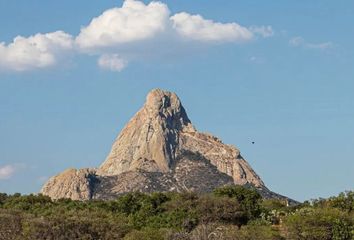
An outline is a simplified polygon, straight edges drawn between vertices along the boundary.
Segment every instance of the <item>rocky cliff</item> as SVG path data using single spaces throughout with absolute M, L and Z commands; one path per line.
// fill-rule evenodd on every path
M 185 110 L 176 94 L 158 89 L 154 89 L 148 94 L 144 105 L 128 123 L 117 137 L 107 158 L 98 169 L 85 169 L 79 170 L 71 169 L 51 178 L 43 187 L 41 192 L 55 199 L 62 198 L 70 198 L 78 200 L 99 199 L 111 199 L 121 194 L 131 191 L 151 192 L 156 191 L 191 191 L 208 192 L 217 187 L 230 184 L 236 184 L 256 187 L 264 196 L 269 197 L 284 198 L 267 189 L 262 180 L 242 157 L 239 150 L 233 146 L 224 144 L 220 139 L 209 134 L 201 133 L 196 130 L 189 119 Z

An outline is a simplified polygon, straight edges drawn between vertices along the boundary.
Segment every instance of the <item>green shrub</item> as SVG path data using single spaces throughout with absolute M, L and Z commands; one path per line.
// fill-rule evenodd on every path
M 299 240 L 303 239 L 310 240 L 316 240 L 318 239 L 329 240 L 333 239 L 350 240 L 352 239 L 352 235 L 351 231 L 353 226 L 354 220 L 351 216 L 337 209 L 329 208 L 303 208 L 293 214 L 286 217 L 285 221 L 285 225 L 287 229 L 287 235 L 290 239 Z
M 198 202 L 197 208 L 197 212 L 200 217 L 200 222 L 204 224 L 216 222 L 226 223 L 235 225 L 240 226 L 247 223 L 249 219 L 247 212 L 245 212 L 241 204 L 237 200 L 233 198 L 223 197 L 203 196 Z
M 251 225 L 243 226 L 239 229 L 237 226 L 229 225 L 222 225 L 213 223 L 215 224 L 208 224 L 204 225 L 204 224 L 197 226 L 190 234 L 190 239 L 197 240 L 206 240 L 204 239 L 213 240 L 221 240 L 219 239 L 228 240 L 283 240 L 284 238 L 280 236 L 279 232 L 275 229 L 268 225 Z
M 0 209 L 0 239 L 3 240 L 21 239 L 22 235 L 22 224 L 23 218 L 22 214 L 18 211 Z
M 200 194 L 191 192 L 179 193 L 130 193 L 122 196 L 113 201 L 96 200 L 92 201 L 75 201 L 68 199 L 62 199 L 54 201 L 43 195 L 24 195 L 16 194 L 12 195 L 0 194 L 0 240 L 65 239 L 147 239 L 187 240 L 208 239 L 243 240 L 271 239 L 314 240 L 320 239 L 347 240 L 353 239 L 354 227 L 354 212 L 352 206 L 352 192 L 343 193 L 336 197 L 316 200 L 292 207 L 287 207 L 279 200 L 262 200 L 256 190 L 248 189 L 238 186 L 230 186 L 217 189 L 211 194 Z
M 168 233 L 168 231 L 164 229 L 159 229 L 145 228 L 141 230 L 134 230 L 126 235 L 124 238 L 124 240 L 165 240 Z
M 254 189 L 251 188 L 251 189 L 236 185 L 237 186 L 227 186 L 220 188 L 215 189 L 213 192 L 215 196 L 227 197 L 235 199 L 247 213 L 248 214 L 248 218 L 253 219 L 258 217 L 261 213 L 261 202 L 262 198 L 260 194 Z
M 342 210 L 350 212 L 354 211 L 354 191 L 349 191 L 341 193 L 336 197 L 332 197 L 328 199 L 329 204 L 331 207 L 338 208 Z

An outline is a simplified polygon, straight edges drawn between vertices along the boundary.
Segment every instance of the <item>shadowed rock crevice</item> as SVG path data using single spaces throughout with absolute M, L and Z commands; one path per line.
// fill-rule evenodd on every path
M 160 191 L 186 191 L 209 192 L 218 187 L 230 184 L 235 184 L 255 187 L 266 197 L 283 197 L 268 190 L 263 182 L 247 162 L 242 157 L 239 150 L 233 146 L 225 144 L 218 138 L 210 134 L 198 132 L 192 124 L 180 100 L 175 93 L 170 92 L 159 89 L 154 89 L 147 95 L 145 104 L 125 126 L 113 144 L 112 148 L 106 159 L 98 169 L 84 169 L 80 170 L 70 169 L 50 179 L 42 189 L 42 193 L 53 198 L 70 198 L 79 200 L 96 199 L 111 199 L 128 192 L 135 191 L 149 192 Z

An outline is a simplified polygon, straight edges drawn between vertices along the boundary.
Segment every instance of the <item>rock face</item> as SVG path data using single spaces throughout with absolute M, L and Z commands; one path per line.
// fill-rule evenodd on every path
M 106 160 L 98 170 L 98 174 L 103 175 L 116 175 L 121 173 L 138 169 L 144 170 L 150 172 L 168 172 L 178 153 L 179 141 L 180 132 L 184 132 L 195 131 L 181 103 L 176 94 L 157 89 L 150 92 L 147 97 L 146 102 L 142 109 L 132 118 L 119 135 L 113 146 L 111 151 Z
M 93 182 L 96 180 L 95 175 L 95 169 L 82 169 L 78 170 L 74 169 L 67 169 L 62 173 L 49 179 L 47 183 L 43 186 L 42 190 L 41 190 L 43 194 L 50 196 L 55 199 L 62 198 L 70 198 L 74 200 L 84 200 L 91 199 L 93 195 L 92 187 L 96 184 Z
M 111 199 L 121 194 L 132 191 L 152 192 L 157 191 L 189 191 L 208 192 L 217 187 L 230 184 L 236 184 L 256 187 L 264 196 L 280 198 L 283 197 L 268 190 L 261 179 L 242 157 L 239 150 L 233 146 L 224 144 L 221 140 L 209 134 L 201 133 L 194 128 L 176 94 L 158 89 L 154 89 L 148 94 L 144 105 L 128 123 L 121 132 L 114 143 L 108 157 L 98 169 L 84 169 L 80 170 L 70 169 L 50 179 L 44 186 L 41 192 L 55 199 L 62 198 L 69 198 L 77 200 L 102 199 Z

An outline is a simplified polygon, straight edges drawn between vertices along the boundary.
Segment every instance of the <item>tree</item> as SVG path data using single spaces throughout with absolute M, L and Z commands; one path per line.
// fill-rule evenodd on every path
M 303 208 L 293 214 L 289 215 L 285 219 L 285 225 L 287 232 L 287 237 L 291 239 L 298 240 L 318 240 L 316 239 L 327 240 L 337 239 L 346 240 L 352 240 L 352 234 L 351 230 L 353 229 L 354 219 L 349 215 L 337 209 L 331 208 Z
M 328 201 L 331 207 L 333 207 L 341 209 L 345 211 L 351 212 L 354 211 L 354 191 L 346 191 L 348 192 L 344 192 L 340 193 L 337 197 L 332 197 L 328 199 Z
M 223 197 L 224 196 L 231 198 L 236 199 L 236 201 L 240 203 L 241 207 L 248 213 L 248 217 L 251 219 L 256 219 L 254 218 L 260 217 L 259 216 L 261 212 L 261 205 L 260 205 L 262 197 L 261 196 L 255 189 L 251 188 L 251 189 L 237 185 L 235 186 L 227 186 L 220 188 L 215 189 L 213 192 L 215 196 Z
M 197 210 L 200 220 L 201 224 L 206 224 L 216 222 L 220 222 L 224 223 L 233 224 L 239 226 L 246 224 L 249 220 L 247 212 L 245 212 L 241 204 L 234 198 L 222 197 L 204 196 L 200 198 L 197 206 Z

